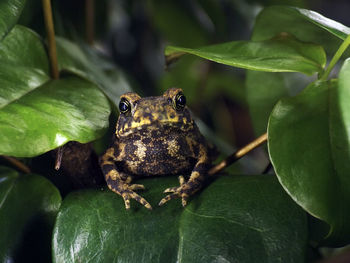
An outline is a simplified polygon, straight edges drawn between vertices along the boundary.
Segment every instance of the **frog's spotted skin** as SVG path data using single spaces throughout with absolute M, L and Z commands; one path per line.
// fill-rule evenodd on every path
M 108 149 L 100 159 L 100 164 L 108 186 L 111 190 L 123 197 L 126 209 L 130 209 L 130 199 L 134 199 L 149 209 L 153 208 L 146 200 L 134 191 L 144 189 L 144 185 L 131 184 L 132 179 L 138 176 L 191 175 L 186 183 L 184 177 L 180 176 L 180 186 L 168 188 L 164 192 L 169 194 L 160 201 L 159 206 L 174 198 L 181 197 L 183 206 L 185 206 L 188 197 L 200 189 L 212 161 L 208 145 L 192 118 L 189 111 L 185 105 L 182 90 L 173 88 L 166 91 L 163 96 L 142 98 L 135 93 L 127 93 L 121 96 L 121 102 L 120 107 L 121 111 L 116 127 L 116 139 L 112 147 Z

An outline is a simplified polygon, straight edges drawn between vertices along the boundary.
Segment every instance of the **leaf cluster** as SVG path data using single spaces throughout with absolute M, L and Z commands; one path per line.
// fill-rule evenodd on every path
M 62 199 L 60 191 L 51 181 L 40 175 L 19 173 L 5 166 L 0 166 L 0 227 L 2 231 L 0 238 L 0 257 L 2 261 L 22 261 L 35 258 L 39 261 L 68 262 L 283 262 L 304 262 L 312 249 L 322 246 L 343 246 L 350 243 L 350 211 L 347 206 L 350 201 L 349 161 L 350 157 L 350 63 L 344 51 L 350 42 L 350 28 L 310 10 L 287 6 L 272 6 L 264 8 L 256 17 L 251 39 L 227 42 L 199 47 L 208 36 L 194 25 L 183 29 L 183 35 L 177 35 L 168 15 L 179 13 L 179 5 L 149 0 L 148 7 L 154 10 L 156 26 L 169 40 L 180 45 L 170 45 L 165 48 L 166 62 L 170 64 L 176 60 L 179 66 L 190 55 L 229 66 L 245 70 L 246 94 L 242 95 L 230 86 L 231 79 L 227 79 L 227 91 L 246 98 L 256 134 L 268 132 L 268 154 L 276 175 L 233 175 L 218 177 L 193 198 L 185 210 L 175 201 L 164 207 L 148 211 L 133 203 L 131 211 L 124 211 L 122 199 L 105 189 L 75 190 Z M 17 23 L 26 1 L 8 0 L 0 4 L 0 154 L 17 157 L 35 157 L 72 141 L 83 143 L 94 141 L 102 137 L 110 125 L 109 117 L 119 96 L 132 88 L 124 73 L 90 47 L 61 37 L 56 38 L 60 79 L 55 80 L 50 77 L 49 62 L 46 43 L 42 36 Z M 142 195 L 153 204 L 160 199 L 162 190 L 175 183 L 176 178 L 141 179 L 148 190 Z M 217 25 L 221 23 L 219 12 L 209 2 L 203 1 Z M 330 73 L 337 61 L 343 62 L 340 70 L 330 77 Z M 210 32 L 211 25 L 203 17 L 202 22 Z M 187 45 L 182 38 L 195 39 Z M 333 58 L 327 67 L 327 56 Z

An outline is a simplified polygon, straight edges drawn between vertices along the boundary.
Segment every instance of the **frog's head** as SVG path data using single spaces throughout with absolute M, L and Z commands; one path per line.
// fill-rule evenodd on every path
M 170 88 L 162 96 L 141 98 L 138 94 L 130 92 L 123 94 L 120 98 L 119 109 L 120 113 L 117 124 L 116 131 L 116 136 L 119 137 L 126 136 L 133 133 L 151 128 L 155 128 L 160 130 L 167 129 L 171 127 L 185 131 L 193 127 L 193 121 L 186 105 L 186 99 L 181 89 L 175 88 Z

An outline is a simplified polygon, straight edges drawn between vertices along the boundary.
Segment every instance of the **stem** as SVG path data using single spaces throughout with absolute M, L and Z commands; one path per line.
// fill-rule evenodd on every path
M 267 133 L 265 133 L 250 143 L 238 150 L 233 154 L 229 156 L 218 164 L 210 169 L 208 173 L 209 175 L 213 175 L 221 171 L 225 168 L 241 158 L 248 153 L 259 146 L 267 141 Z
M 89 45 L 92 45 L 94 41 L 94 0 L 86 0 L 85 3 L 85 24 L 86 38 Z
M 59 79 L 59 74 L 57 58 L 55 35 L 53 20 L 51 2 L 51 0 L 42 0 L 45 24 L 48 42 L 48 48 L 49 58 L 51 70 L 51 77 L 54 79 Z M 59 170 L 63 153 L 63 147 L 59 147 L 57 153 L 56 152 L 55 170 Z
M 53 21 L 52 14 L 51 1 L 49 0 L 42 0 L 42 2 L 44 14 L 45 25 L 47 34 L 48 42 L 48 50 L 51 69 L 51 77 L 54 79 L 58 79 L 59 77 L 58 65 L 57 60 L 57 55 L 56 48 L 55 35 Z
M 62 160 L 64 149 L 64 145 L 62 146 L 57 148 L 56 156 L 55 165 L 55 169 L 58 170 L 59 170 L 61 166 Z
M 3 158 L 14 166 L 19 170 L 22 172 L 27 174 L 31 172 L 29 167 L 24 164 L 15 158 L 7 156 L 2 156 Z
M 342 43 L 331 60 L 327 68 L 324 73 L 319 80 L 326 81 L 329 75 L 333 68 L 340 58 L 350 44 L 350 35 L 348 35 L 344 41 Z

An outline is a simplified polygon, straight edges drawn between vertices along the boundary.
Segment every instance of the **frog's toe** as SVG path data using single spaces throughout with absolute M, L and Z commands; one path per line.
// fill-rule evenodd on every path
M 129 185 L 129 189 L 134 191 L 137 190 L 145 190 L 145 189 L 144 185 L 140 184 L 131 184 L 133 185 Z
M 183 195 L 182 198 L 182 205 L 184 208 L 187 204 L 187 200 L 188 196 L 187 195 Z
M 176 192 L 176 190 L 180 187 L 171 187 L 166 189 L 162 192 L 165 193 L 172 193 Z
M 131 188 L 130 189 L 122 193 L 121 195 L 123 199 L 125 204 L 125 207 L 128 211 L 130 208 L 130 199 L 134 199 L 135 200 L 144 206 L 148 209 L 152 209 L 151 205 L 142 197 L 135 192 L 132 191 Z M 137 186 L 133 189 L 143 189 L 138 187 L 140 186 L 140 185 L 135 185 Z
M 136 193 L 135 192 L 131 192 L 133 193 L 130 193 L 130 197 L 138 202 L 147 208 L 147 209 L 152 210 L 152 208 L 150 204 L 142 197 Z
M 180 193 L 182 188 L 185 183 L 185 180 L 183 176 L 180 176 L 178 177 L 180 186 L 178 187 L 173 187 L 167 188 L 166 191 L 165 189 L 163 193 L 174 193 L 178 192 Z
M 187 200 L 188 196 L 187 194 L 182 192 L 181 189 L 181 187 L 176 187 L 177 190 L 176 191 L 172 191 L 173 193 L 166 196 L 159 202 L 159 206 L 161 206 L 165 204 L 167 202 L 173 199 L 181 197 L 182 201 L 182 205 L 185 207 L 187 204 Z M 169 188 L 165 190 L 172 189 L 170 188 Z
M 130 208 L 130 198 L 128 194 L 127 193 L 123 193 L 122 196 L 123 200 L 124 200 L 125 207 L 128 211 Z
M 179 197 L 178 193 L 175 193 L 168 195 L 161 199 L 161 200 L 158 205 L 161 206 L 165 204 L 167 202 L 175 198 L 178 198 Z
M 171 193 L 163 198 L 159 203 L 159 206 L 161 206 L 165 204 L 167 202 L 173 199 L 181 197 L 182 199 L 182 205 L 185 206 L 186 206 L 187 202 L 188 194 L 187 195 L 184 191 L 186 188 L 185 180 L 183 176 L 179 176 L 179 182 L 180 186 L 176 187 L 171 187 L 164 190 L 164 193 Z

